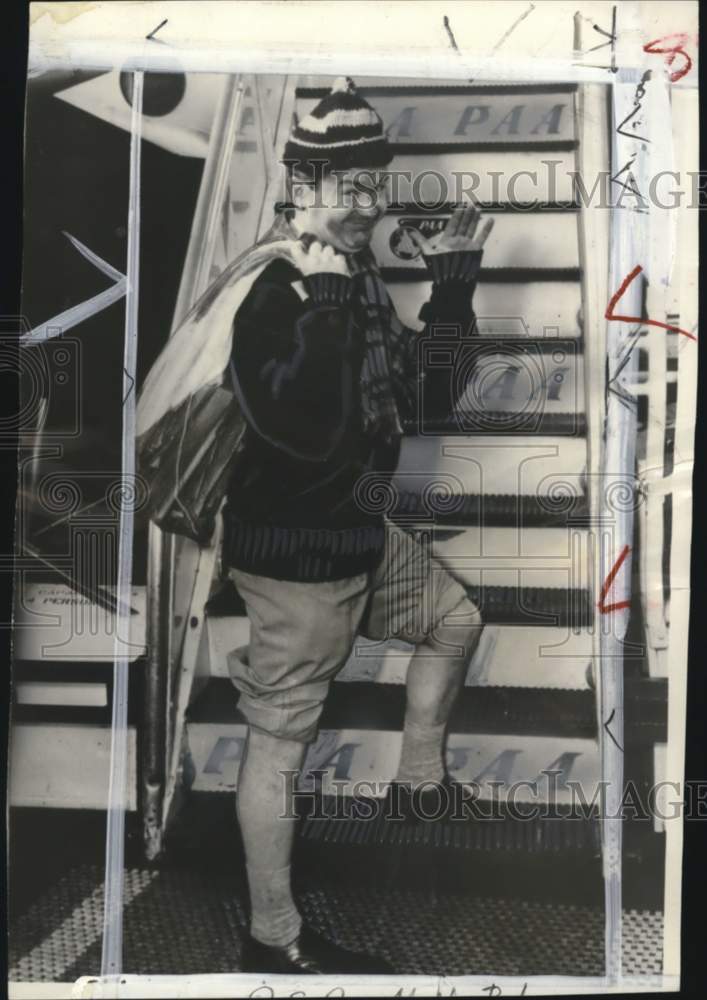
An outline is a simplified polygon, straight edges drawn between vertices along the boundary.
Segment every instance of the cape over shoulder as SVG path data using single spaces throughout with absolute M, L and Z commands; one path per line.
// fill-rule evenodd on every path
M 202 295 L 170 338 L 148 373 L 139 395 L 137 407 L 137 442 L 171 411 L 176 409 L 188 398 L 207 386 L 220 384 L 231 355 L 234 316 L 255 282 L 268 265 L 277 260 L 292 262 L 289 240 L 285 239 L 254 247 L 226 269 Z

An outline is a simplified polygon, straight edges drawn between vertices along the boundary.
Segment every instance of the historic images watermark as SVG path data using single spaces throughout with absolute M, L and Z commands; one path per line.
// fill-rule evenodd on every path
M 283 807 L 280 818 L 293 818 L 344 821 L 436 821 L 440 820 L 489 822 L 506 820 L 522 822 L 549 820 L 573 821 L 594 819 L 665 822 L 678 819 L 707 820 L 707 781 L 660 781 L 646 787 L 627 779 L 617 807 L 607 808 L 609 781 L 600 780 L 593 784 L 590 795 L 580 781 L 563 777 L 562 770 L 544 769 L 532 780 L 505 781 L 497 779 L 480 782 L 474 779 L 447 783 L 426 782 L 413 790 L 404 783 L 363 779 L 350 781 L 333 778 L 329 780 L 326 769 L 314 769 L 300 774 L 296 771 L 282 771 Z
M 499 205 L 513 211 L 528 211 L 569 201 L 583 208 L 622 208 L 645 211 L 650 207 L 667 210 L 684 207 L 695 209 L 707 209 L 707 171 L 659 170 L 641 186 L 629 162 L 618 173 L 602 170 L 588 177 L 577 170 L 568 168 L 568 161 L 560 158 L 540 158 L 535 169 L 510 170 L 498 169 L 442 171 L 433 167 L 415 171 L 393 167 L 382 170 L 363 169 L 356 171 L 329 170 L 327 159 L 313 160 L 304 165 L 294 160 L 285 163 L 299 182 L 312 184 L 315 194 L 314 207 L 344 209 L 371 209 L 384 197 L 388 203 L 419 205 L 430 211 L 467 201 Z M 321 185 L 324 175 L 344 176 L 350 181 L 354 174 L 355 184 Z

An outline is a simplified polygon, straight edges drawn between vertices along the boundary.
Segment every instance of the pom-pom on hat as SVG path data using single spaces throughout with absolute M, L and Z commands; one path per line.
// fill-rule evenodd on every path
M 382 120 L 378 114 L 358 92 L 352 78 L 342 77 L 335 81 L 331 91 L 299 122 L 294 125 L 285 147 L 282 162 L 296 170 L 298 161 L 304 168 L 312 161 L 326 161 L 326 169 L 344 169 L 358 167 L 385 167 L 392 161 L 393 153 L 385 134 Z

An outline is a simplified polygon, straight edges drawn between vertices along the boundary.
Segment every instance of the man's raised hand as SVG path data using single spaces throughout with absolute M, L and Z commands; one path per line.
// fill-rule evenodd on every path
M 474 204 L 458 208 L 451 215 L 443 231 L 428 239 L 416 230 L 410 229 L 408 235 L 424 256 L 454 251 L 477 251 L 482 249 L 494 225 L 494 219 L 487 219 L 480 229 L 481 211 Z
M 292 244 L 292 256 L 295 267 L 304 275 L 319 273 L 335 273 L 350 276 L 346 257 L 330 246 L 306 237 Z

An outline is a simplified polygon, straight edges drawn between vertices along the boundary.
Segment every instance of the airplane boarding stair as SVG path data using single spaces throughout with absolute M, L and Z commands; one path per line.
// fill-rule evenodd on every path
M 590 488 L 602 415 L 588 409 L 589 357 L 594 331 L 585 304 L 583 213 L 568 176 L 581 150 L 574 85 L 410 85 L 371 80 L 361 91 L 380 109 L 396 147 L 395 166 L 419 180 L 396 201 L 376 231 L 373 247 L 401 319 L 414 327 L 430 286 L 405 234 L 411 223 L 429 233 L 443 225 L 458 198 L 448 198 L 463 171 L 479 175 L 474 196 L 497 222 L 487 244 L 475 302 L 477 331 L 434 330 L 420 357 L 426 374 L 417 420 L 408 422 L 386 514 L 413 534 L 466 586 L 487 624 L 450 723 L 448 764 L 453 777 L 480 783 L 483 803 L 493 803 L 498 783 L 520 782 L 519 803 L 537 781 L 540 801 L 568 810 L 574 781 L 591 804 L 601 777 L 596 690 L 597 638 L 596 497 Z M 233 794 L 246 731 L 227 667 L 228 653 L 248 643 L 248 622 L 239 596 L 218 577 L 218 533 L 208 549 L 152 529 L 147 588 L 135 586 L 131 619 L 130 810 L 139 811 L 145 825 L 147 855 L 157 857 L 190 794 Z M 22 766 L 13 772 L 12 803 L 103 807 L 109 747 L 113 614 L 100 580 L 78 595 L 65 581 L 29 574 L 17 620 L 13 753 Z M 209 147 L 192 233 L 191 263 L 206 237 L 211 241 L 211 264 L 201 258 L 197 278 L 186 265 L 176 316 L 228 260 L 266 228 L 279 186 L 273 151 L 280 148 L 293 112 L 301 116 L 326 90 L 326 80 L 307 78 L 271 85 L 232 78 L 214 114 L 214 128 L 230 136 L 259 119 L 256 139 L 236 141 L 230 169 L 226 145 Z M 332 685 L 318 740 L 309 751 L 304 774 L 319 770 L 325 801 L 336 781 L 341 791 L 360 779 L 387 782 L 395 776 L 402 725 L 405 672 L 412 648 L 400 640 L 381 644 L 359 638 L 348 662 Z M 480 850 L 599 852 L 596 809 L 575 823 L 523 822 L 509 816 L 500 791 L 501 824 L 467 823 L 457 845 Z M 653 778 L 654 750 L 666 741 L 666 678 L 626 656 L 626 770 L 645 786 Z M 302 837 L 347 843 L 384 843 L 403 835 L 380 823 L 365 826 L 355 821 L 302 821 Z M 257 170 L 263 156 L 269 168 L 255 203 L 244 202 L 235 185 Z M 537 173 L 534 185 L 522 176 L 511 194 L 497 178 L 522 170 Z M 62 779 L 80 757 L 86 775 L 80 784 Z M 443 828 L 430 823 L 423 836 L 445 847 Z M 43 752 L 50 731 L 62 736 L 49 762 Z M 219 225 L 221 203 L 231 206 L 232 231 Z M 93 624 L 83 630 L 69 627 L 79 609 Z M 448 182 L 442 199 L 435 170 Z

